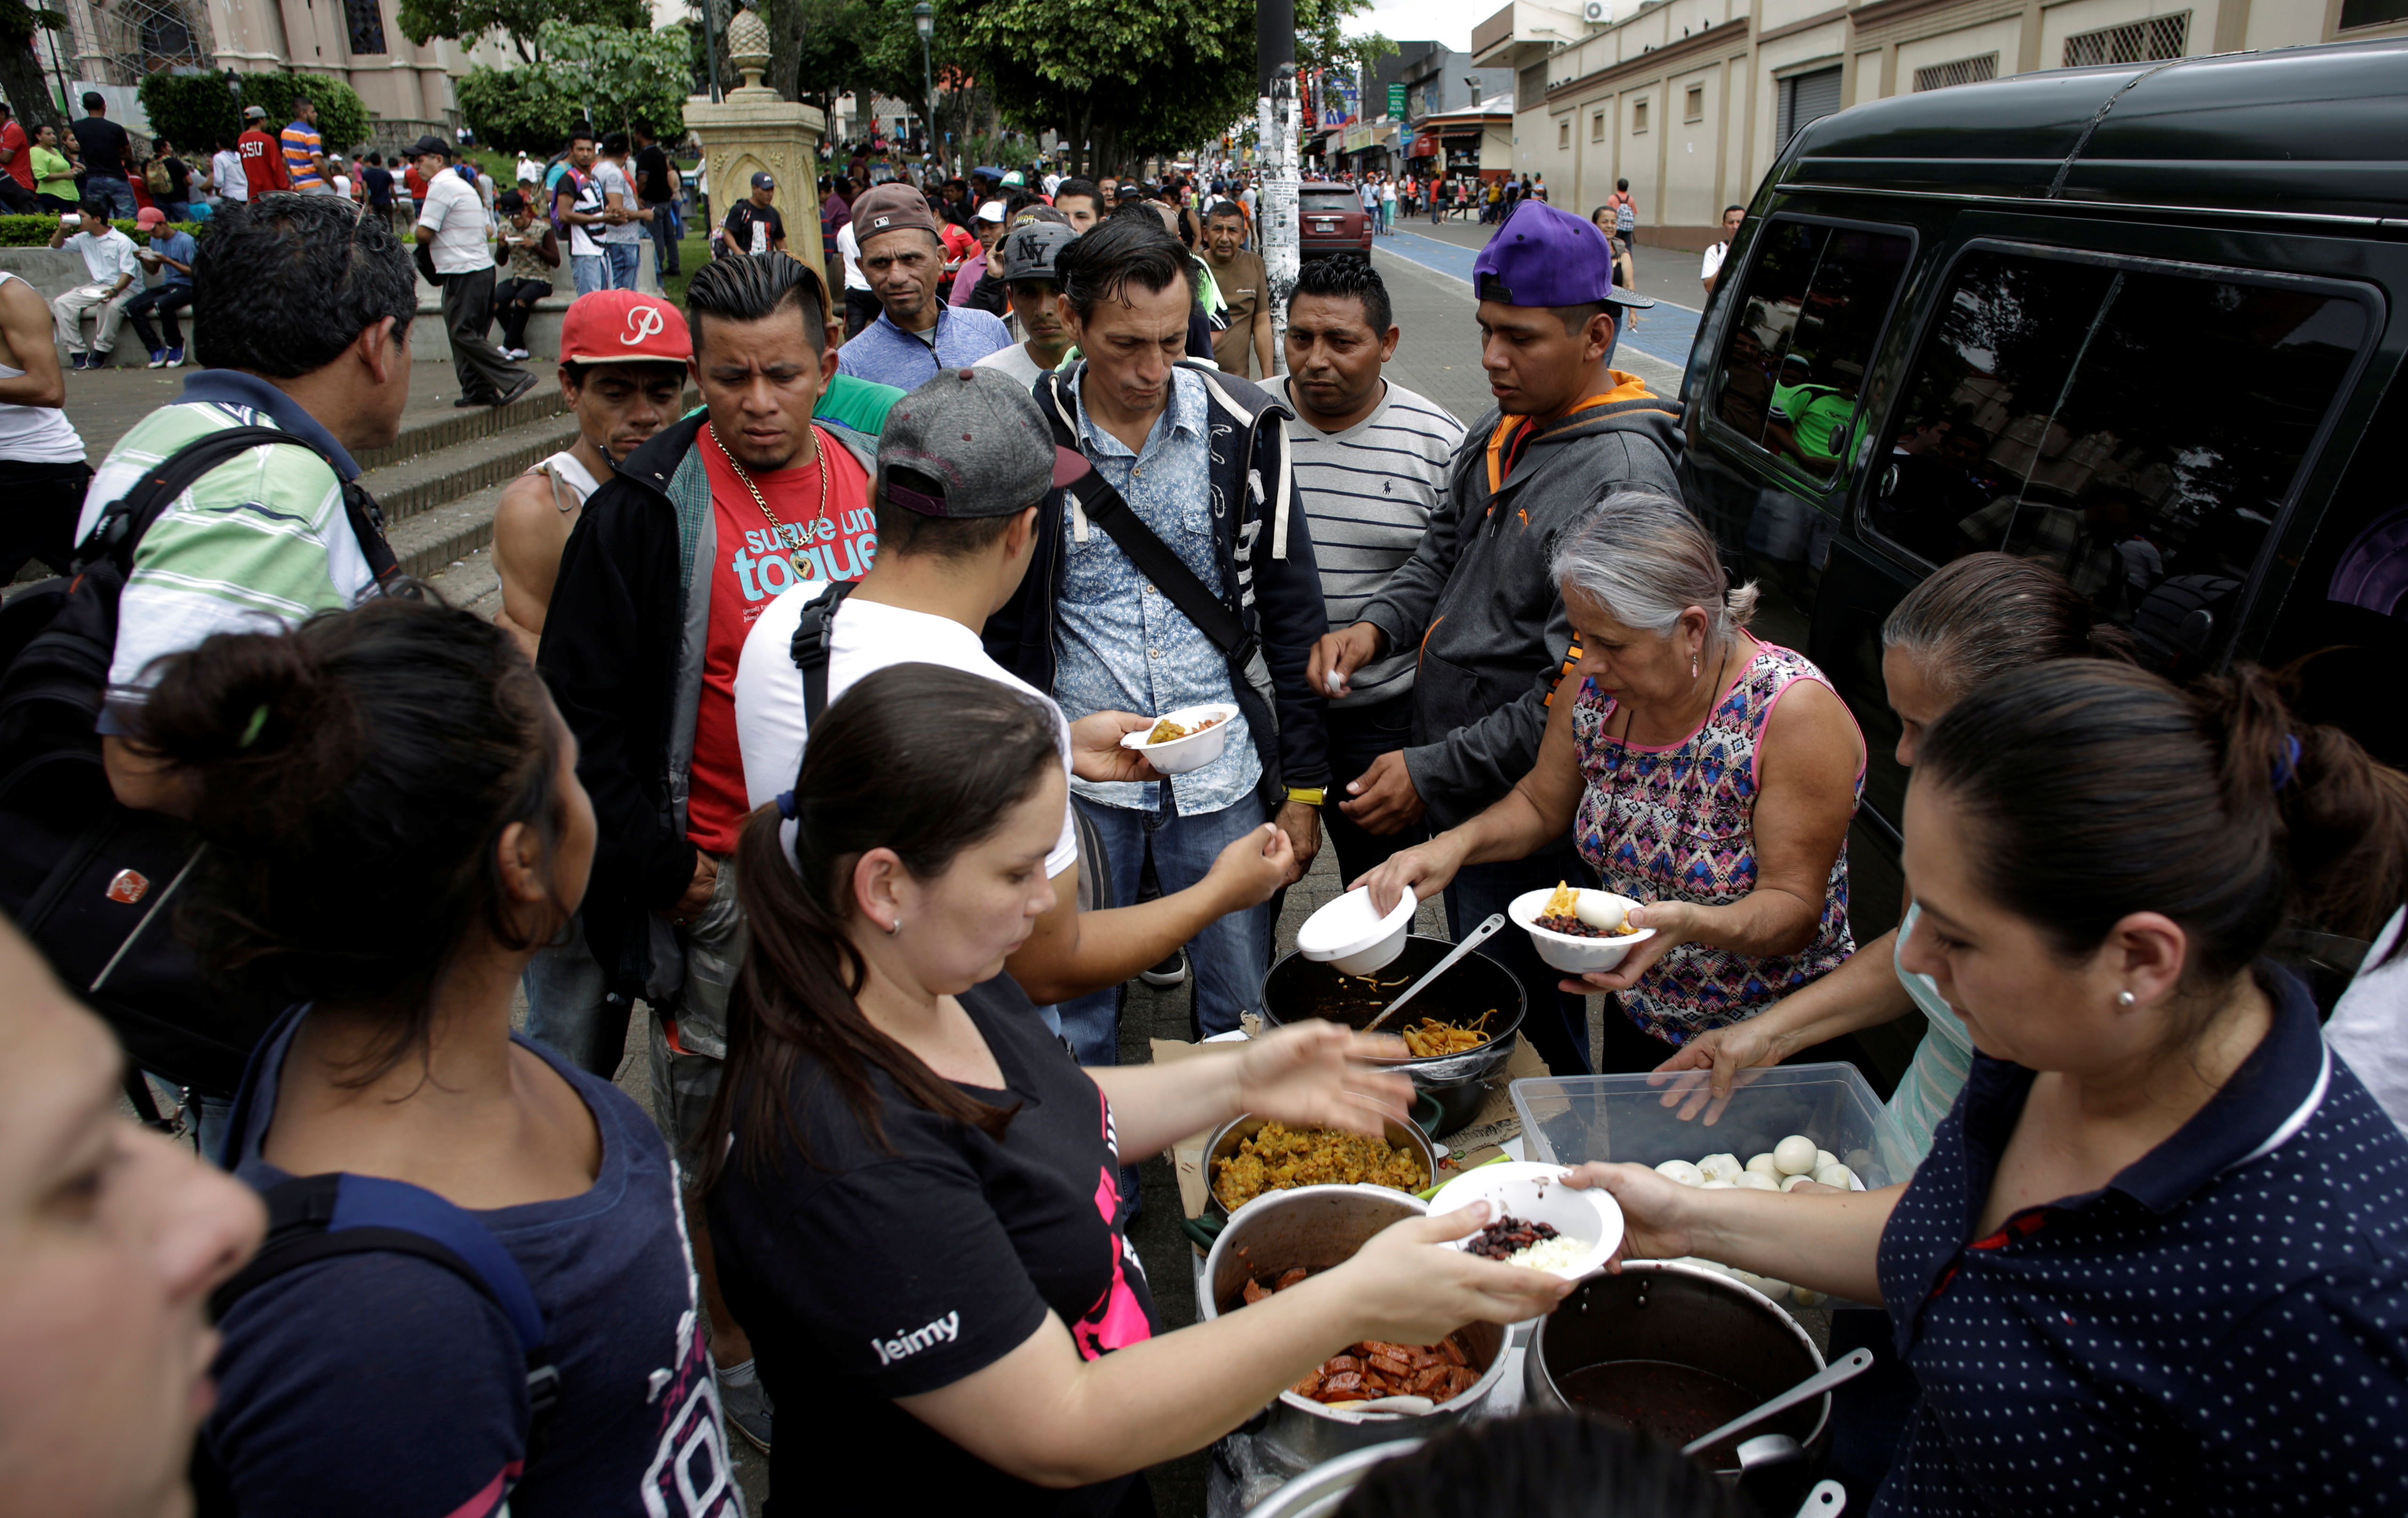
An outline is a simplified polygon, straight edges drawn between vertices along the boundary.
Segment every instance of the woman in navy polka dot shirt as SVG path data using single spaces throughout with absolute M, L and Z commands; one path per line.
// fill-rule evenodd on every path
M 2408 890 L 2408 780 L 2377 766 L 2337 729 L 2294 727 L 2269 677 L 2253 670 L 2187 695 L 2145 672 L 2087 661 L 2044 664 L 1991 681 L 1962 700 L 1925 737 L 1906 806 L 1904 864 L 1922 912 L 1901 952 L 1968 1022 L 1978 1051 L 1969 1081 L 1912 1183 L 1874 1193 L 1824 1194 L 1689 1190 L 1639 1166 L 1586 1166 L 1582 1176 L 1622 1200 L 1630 1257 L 1703 1256 L 1885 1306 L 1921 1391 L 1907 1445 L 1874 1504 L 1882 1514 L 2408 1514 L 2408 1141 L 2319 1038 L 2315 1009 L 2299 981 L 2259 956 L 2290 916 L 2369 938 Z

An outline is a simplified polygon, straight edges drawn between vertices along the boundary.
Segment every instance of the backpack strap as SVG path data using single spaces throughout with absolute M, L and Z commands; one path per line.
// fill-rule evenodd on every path
M 842 600 L 855 588 L 856 582 L 834 582 L 806 606 L 790 644 L 790 657 L 803 675 L 806 723 L 816 724 L 826 706 L 832 619 Z
M 243 1296 L 273 1279 L 317 1261 L 352 1254 L 402 1253 L 423 1259 L 453 1272 L 500 1310 L 509 1324 L 524 1359 L 530 1415 L 525 1461 L 531 1466 L 543 1450 L 551 1417 L 561 1398 L 561 1379 L 548 1353 L 541 1310 L 520 1266 L 490 1230 L 467 1211 L 426 1189 L 397 1181 L 346 1173 L 329 1173 L 289 1180 L 265 1191 L 268 1234 L 257 1255 L 210 1296 L 212 1319 L 220 1322 Z
M 1229 661 L 1233 670 L 1244 670 L 1259 646 L 1238 615 L 1145 523 L 1098 471 L 1092 471 L 1064 492 L 1074 511 L 1104 529 L 1131 562 Z M 1078 442 L 1064 414 L 1058 392 L 1059 379 L 1052 379 L 1039 390 L 1056 446 L 1080 452 Z

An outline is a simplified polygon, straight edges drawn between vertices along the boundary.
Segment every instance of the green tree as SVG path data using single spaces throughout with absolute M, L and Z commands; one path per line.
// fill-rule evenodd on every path
M 59 111 L 52 83 L 45 75 L 38 40 L 41 31 L 65 32 L 67 20 L 59 10 L 28 6 L 22 0 L 0 0 L 0 91 L 13 106 L 29 136 L 39 124 L 50 123 L 64 133 L 67 122 Z
M 532 63 L 545 60 L 545 45 L 540 34 L 548 23 L 650 31 L 651 20 L 647 0 L 400 0 L 398 17 L 403 33 L 421 46 L 438 36 L 470 44 L 496 29 L 506 35 L 522 60 Z
M 543 23 L 536 34 L 545 60 L 504 70 L 480 66 L 456 85 L 464 117 L 483 142 L 498 148 L 546 154 L 558 149 L 572 122 L 586 121 L 598 132 L 624 130 L 640 121 L 672 142 L 683 133 L 682 109 L 690 69 L 690 38 L 684 29 L 638 30 L 553 21 Z
M 322 76 L 305 73 L 259 72 L 239 75 L 241 93 L 237 98 L 222 76 L 153 74 L 146 76 L 136 91 L 154 130 L 190 152 L 202 152 L 221 136 L 233 137 L 241 132 L 240 108 L 254 104 L 265 107 L 271 133 L 292 119 L 294 101 L 306 97 L 317 105 L 321 136 L 327 150 L 350 153 L 368 138 L 370 117 L 363 100 L 346 83 Z

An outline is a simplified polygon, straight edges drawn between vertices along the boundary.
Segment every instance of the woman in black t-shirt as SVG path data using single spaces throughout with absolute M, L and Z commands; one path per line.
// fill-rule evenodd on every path
M 1043 863 L 1059 835 L 1066 784 L 1055 714 L 1040 700 L 982 678 L 930 666 L 903 664 L 861 680 L 814 724 L 786 824 L 767 809 L 746 825 L 737 867 L 752 941 L 729 1007 L 729 1058 L 715 1118 L 734 1138 L 705 1180 L 721 1285 L 752 1340 L 786 1438 L 773 1457 L 771 1511 L 796 1511 L 835 1453 L 851 1473 L 891 1484 L 897 1499 L 977 1512 L 1150 1512 L 1140 1471 L 1226 1433 L 1332 1353 L 1366 1337 L 1426 1344 L 1473 1319 L 1511 1324 L 1552 1309 L 1567 1283 L 1429 1244 L 1468 1234 L 1482 1209 L 1395 1225 L 1345 1264 L 1240 1312 L 1158 1338 L 1142 1267 L 1118 1226 L 1120 1166 L 1241 1111 L 1371 1133 L 1408 1098 L 1408 1082 L 1359 1061 L 1381 1043 L 1321 1023 L 1179 1064 L 1081 1071 L 1001 967 L 1054 900 Z

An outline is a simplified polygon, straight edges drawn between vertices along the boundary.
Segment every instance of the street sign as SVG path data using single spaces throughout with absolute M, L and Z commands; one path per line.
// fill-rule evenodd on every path
M 1392 82 L 1387 85 L 1387 114 L 1391 119 L 1402 121 L 1407 115 L 1407 88 L 1402 82 Z

